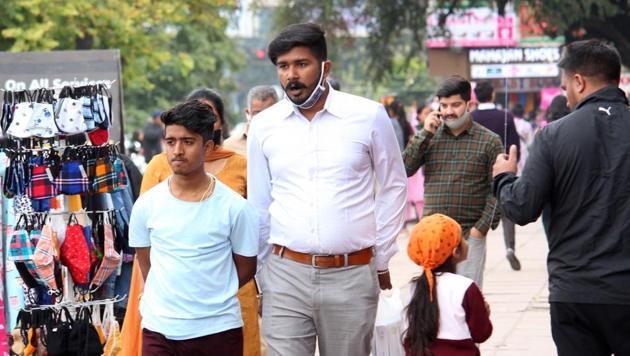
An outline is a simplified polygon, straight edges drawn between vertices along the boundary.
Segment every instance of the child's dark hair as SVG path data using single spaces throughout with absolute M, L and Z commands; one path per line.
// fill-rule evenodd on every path
M 179 125 L 184 127 L 189 130 L 202 136 L 204 144 L 213 137 L 214 128 L 214 124 L 216 117 L 211 108 L 207 105 L 197 100 L 190 100 L 179 104 L 161 115 L 161 120 L 166 126 L 175 125 Z
M 436 340 L 439 329 L 439 307 L 437 295 L 437 276 L 444 272 L 455 273 L 455 265 L 452 255 L 441 265 L 433 270 L 435 278 L 432 298 L 434 302 L 431 302 L 429 292 L 429 283 L 425 273 L 412 279 L 412 288 L 415 287 L 413 295 L 409 304 L 406 308 L 406 312 L 408 323 L 408 327 L 403 334 L 402 341 L 404 347 L 407 355 L 418 356 L 424 356 L 431 355 L 430 348 L 431 344 Z

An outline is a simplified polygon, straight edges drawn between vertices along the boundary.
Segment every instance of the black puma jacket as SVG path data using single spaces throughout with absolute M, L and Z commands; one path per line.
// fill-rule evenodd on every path
M 580 102 L 572 113 L 548 125 L 536 136 L 520 179 L 506 172 L 494 178 L 493 189 L 502 212 L 510 219 L 521 225 L 535 221 L 545 205 L 550 209 L 549 252 L 547 260 L 549 276 L 550 302 L 588 303 L 630 305 L 630 111 L 625 93 L 615 86 L 610 86 L 597 91 Z

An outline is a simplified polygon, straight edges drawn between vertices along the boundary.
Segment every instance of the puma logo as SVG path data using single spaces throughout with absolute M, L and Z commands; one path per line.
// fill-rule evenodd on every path
M 600 107 L 599 106 L 598 111 L 602 111 L 607 113 L 608 116 L 612 116 L 611 115 L 610 111 L 611 109 L 610 105 L 608 108 Z

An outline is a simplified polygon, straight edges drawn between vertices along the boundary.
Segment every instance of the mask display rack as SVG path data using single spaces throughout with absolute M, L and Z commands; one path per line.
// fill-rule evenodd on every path
M 49 341 L 48 332 L 62 325 L 75 323 L 83 325 L 92 324 L 91 319 L 101 320 L 101 305 L 112 311 L 107 323 L 100 326 L 106 333 L 113 332 L 113 305 L 124 300 L 126 295 L 114 297 L 114 278 L 120 271 L 123 260 L 123 250 L 128 251 L 127 233 L 131 204 L 121 204 L 128 189 L 128 175 L 116 143 L 109 142 L 109 129 L 113 124 L 112 96 L 107 85 L 102 84 L 15 91 L 1 90 L 2 107 L 0 129 L 4 139 L 0 151 L 3 155 L 1 170 L 3 174 L 2 187 L 4 210 L 7 216 L 3 221 L 3 261 L 8 267 L 3 279 L 4 284 L 15 283 L 23 290 L 23 296 L 5 295 L 3 301 L 6 309 L 10 309 L 7 321 L 14 320 L 25 348 L 41 346 L 42 341 Z M 101 354 L 108 338 L 98 337 L 97 342 Z M 83 343 L 92 336 L 90 331 L 76 336 Z M 69 309 L 74 310 L 75 319 L 63 317 Z

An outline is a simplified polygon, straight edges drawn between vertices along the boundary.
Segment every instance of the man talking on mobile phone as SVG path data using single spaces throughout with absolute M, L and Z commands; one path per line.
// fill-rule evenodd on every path
M 469 109 L 471 94 L 471 84 L 461 76 L 452 76 L 443 82 L 437 92 L 440 108 L 430 113 L 425 120 L 423 128 L 413 137 L 403 153 L 403 158 L 407 175 L 412 176 L 420 167 L 424 165 L 424 216 L 440 213 L 452 217 L 462 226 L 463 236 L 468 240 L 469 248 L 468 259 L 457 266 L 457 273 L 473 279 L 481 289 L 486 253 L 485 236 L 490 228 L 494 229 L 498 225 L 499 217 L 492 191 L 492 169 L 496 156 L 503 152 L 500 137 L 472 120 Z

